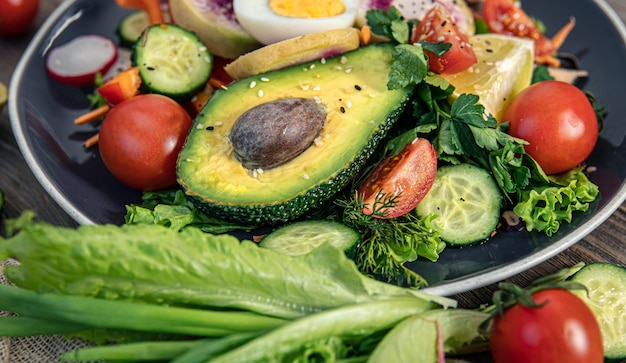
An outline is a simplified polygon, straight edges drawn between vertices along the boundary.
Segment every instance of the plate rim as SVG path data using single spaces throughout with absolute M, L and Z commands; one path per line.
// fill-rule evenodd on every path
M 551 258 L 570 247 L 591 233 L 610 217 L 626 199 L 626 181 L 623 181 L 613 198 L 591 218 L 578 227 L 555 242 L 520 259 L 503 266 L 485 270 L 473 276 L 465 278 L 461 277 L 435 286 L 426 287 L 419 290 L 426 293 L 442 296 L 450 296 L 490 285 L 511 277 L 529 269 Z M 50 14 L 34 35 L 15 68 L 10 83 L 8 97 L 8 111 L 13 134 L 21 153 L 34 176 L 49 196 L 79 225 L 96 224 L 93 220 L 72 205 L 39 164 L 31 148 L 30 142 L 26 137 L 19 117 L 17 97 L 19 85 L 19 80 L 23 77 L 28 60 L 32 57 L 38 47 L 43 44 L 44 38 L 49 35 L 54 25 L 58 23 L 62 14 L 74 4 L 83 0 L 65 0 Z M 610 20 L 626 44 L 626 26 L 615 10 L 604 0 L 591 0 Z M 50 44 L 65 27 L 61 26 L 56 34 L 51 35 Z

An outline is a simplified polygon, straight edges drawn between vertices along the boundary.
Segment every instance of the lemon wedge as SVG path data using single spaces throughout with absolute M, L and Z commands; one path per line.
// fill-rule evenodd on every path
M 0 83 L 0 113 L 7 102 L 7 89 L 5 85 L 1 82 Z
M 464 71 L 455 74 L 441 75 L 455 87 L 455 91 L 451 98 L 456 99 L 460 94 L 471 93 L 479 96 L 480 102 L 488 113 L 492 114 L 499 122 L 504 122 L 501 118 L 503 112 L 513 98 L 522 90 L 531 84 L 534 62 L 534 41 L 524 38 L 494 34 L 482 34 L 469 37 L 478 62 Z

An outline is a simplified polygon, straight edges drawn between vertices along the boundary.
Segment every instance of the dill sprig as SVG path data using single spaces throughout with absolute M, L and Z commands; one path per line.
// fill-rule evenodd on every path
M 404 265 L 405 263 L 414 261 L 421 257 L 434 261 L 438 259 L 439 253 L 445 248 L 445 244 L 431 226 L 431 221 L 437 216 L 433 215 L 421 220 L 414 211 L 396 218 L 379 218 L 384 216 L 384 211 L 395 206 L 399 196 L 391 196 L 380 193 L 376 196 L 371 215 L 363 213 L 364 200 L 355 193 L 353 198 L 335 201 L 343 210 L 342 221 L 360 232 L 361 240 L 357 247 L 354 259 L 356 264 L 361 272 L 381 278 L 391 283 L 418 288 L 427 286 L 427 281 L 419 274 Z

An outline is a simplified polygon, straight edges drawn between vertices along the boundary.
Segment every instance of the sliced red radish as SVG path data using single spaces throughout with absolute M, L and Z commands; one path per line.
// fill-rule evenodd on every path
M 49 74 L 52 78 L 64 84 L 75 86 L 86 86 L 94 84 L 94 78 L 97 73 L 105 73 L 116 61 L 118 54 L 118 49 L 114 42 L 109 38 L 99 35 L 81 35 L 62 45 L 55 47 L 50 51 L 46 60 L 46 67 Z

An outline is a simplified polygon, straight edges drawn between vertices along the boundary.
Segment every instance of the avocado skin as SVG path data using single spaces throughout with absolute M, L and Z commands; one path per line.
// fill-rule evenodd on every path
M 361 119 L 373 113 L 383 116 L 371 121 L 361 132 L 368 136 L 358 150 L 349 153 L 349 161 L 340 163 L 325 176 L 313 181 L 311 185 L 303 188 L 286 197 L 266 198 L 251 194 L 234 201 L 222 196 L 218 186 L 206 186 L 211 183 L 199 180 L 207 170 L 200 159 L 209 157 L 197 155 L 197 150 L 203 149 L 194 144 L 203 142 L 200 136 L 214 120 L 220 119 L 220 129 L 228 126 L 226 121 L 222 126 L 223 118 L 214 116 L 218 111 L 228 107 L 243 107 L 239 105 L 224 105 L 220 93 L 231 92 L 244 92 L 252 82 L 259 82 L 260 78 L 271 79 L 290 78 L 290 85 L 298 86 L 307 82 L 293 76 L 301 73 L 304 77 L 310 72 L 301 72 L 306 68 L 313 69 L 309 66 L 315 63 L 315 71 L 321 74 L 330 71 L 339 60 L 340 56 L 326 60 L 324 65 L 318 61 L 291 67 L 238 81 L 228 86 L 228 90 L 219 90 L 207 104 L 195 120 L 178 159 L 177 169 L 179 186 L 185 191 L 188 198 L 202 211 L 213 217 L 233 222 L 251 224 L 259 226 L 280 224 L 297 219 L 313 209 L 318 208 L 348 185 L 366 163 L 403 111 L 410 98 L 412 89 L 388 91 L 386 85 L 393 47 L 391 44 L 375 44 L 345 54 L 346 58 L 353 60 L 356 64 L 350 74 L 367 78 L 367 74 L 358 75 L 359 69 L 367 69 L 368 65 L 358 68 L 359 57 L 364 57 L 363 63 L 375 61 L 376 74 L 371 75 L 378 84 L 379 93 L 358 107 L 367 106 L 360 111 Z M 212 162 L 216 167 L 223 162 L 233 164 L 234 155 L 225 152 Z M 276 170 L 292 163 L 311 164 L 307 158 L 307 153 L 303 154 Z M 324 161 L 331 164 L 339 157 L 337 153 L 324 155 Z M 234 170 L 227 170 L 220 175 L 225 179 L 242 173 Z M 334 101 L 325 107 L 342 109 L 342 113 L 350 113 Z M 302 174 L 298 173 L 291 176 L 296 184 L 302 181 Z M 289 178 L 283 178 L 274 185 L 280 188 L 281 183 L 290 184 Z M 237 97 L 232 101 L 247 105 L 243 97 Z M 288 92 L 282 97 L 301 97 L 301 94 L 292 94 Z M 256 194 L 271 194 L 271 187 L 261 191 Z M 253 105 L 234 113 L 234 119 Z M 342 82 L 341 75 L 330 77 Z M 264 170 L 262 178 L 273 172 Z M 327 89 L 338 87 L 331 83 Z M 238 185 L 237 181 L 233 180 L 232 185 Z

